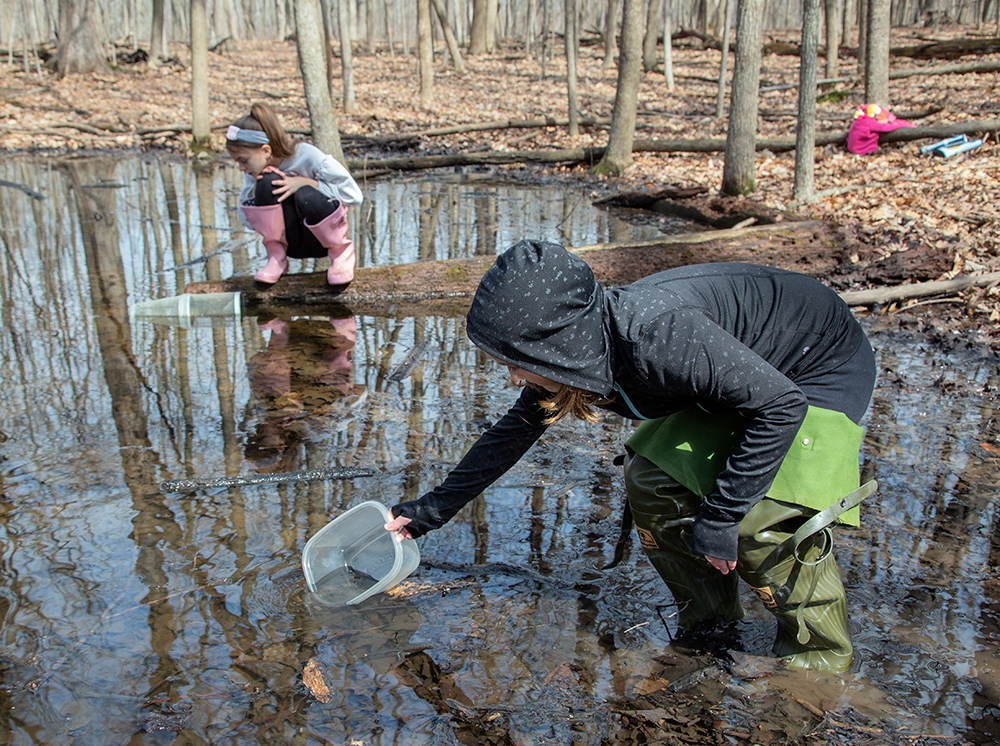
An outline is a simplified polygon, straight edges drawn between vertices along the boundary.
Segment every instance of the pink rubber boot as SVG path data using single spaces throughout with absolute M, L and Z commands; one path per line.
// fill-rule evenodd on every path
M 287 251 L 287 243 L 282 205 L 270 205 L 268 206 L 243 206 L 243 210 L 248 222 L 252 228 L 262 236 L 265 250 L 268 260 L 266 264 L 254 277 L 256 281 L 268 284 L 274 284 L 288 270 Z
M 344 337 L 352 343 L 356 341 L 357 331 L 357 326 L 356 317 L 352 316 L 346 318 L 330 319 L 330 323 L 336 332 Z
M 336 211 L 315 225 L 304 224 L 318 240 L 323 247 L 327 249 L 332 263 L 327 272 L 327 282 L 331 285 L 340 285 L 349 283 L 353 280 L 355 263 L 355 253 L 353 243 L 347 236 L 348 225 L 346 217 L 347 209 L 341 204 Z

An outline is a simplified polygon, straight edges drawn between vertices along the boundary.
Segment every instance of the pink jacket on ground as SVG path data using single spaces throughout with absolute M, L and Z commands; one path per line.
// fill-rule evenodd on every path
M 882 132 L 889 132 L 900 128 L 918 126 L 910 122 L 898 118 L 890 112 L 875 105 L 859 106 L 849 130 L 847 137 L 847 147 L 850 152 L 857 154 L 867 154 L 875 152 L 878 146 L 878 135 Z

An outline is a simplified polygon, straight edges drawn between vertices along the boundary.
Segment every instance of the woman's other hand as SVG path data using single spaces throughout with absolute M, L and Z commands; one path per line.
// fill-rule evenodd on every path
M 395 517 L 384 526 L 386 530 L 396 532 L 396 539 L 400 541 L 413 538 L 405 526 L 411 522 L 411 519 L 401 516 L 398 517 Z
M 735 570 L 736 566 L 736 561 L 729 561 L 704 555 L 707 561 L 724 575 L 729 573 L 731 571 Z

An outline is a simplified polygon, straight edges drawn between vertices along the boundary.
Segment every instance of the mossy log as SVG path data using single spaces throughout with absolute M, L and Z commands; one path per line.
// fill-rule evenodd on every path
M 325 272 L 289 274 L 270 287 L 256 282 L 248 275 L 231 277 L 225 280 L 189 283 L 186 293 L 240 292 L 248 312 L 284 314 L 297 311 L 364 314 L 387 316 L 457 315 L 465 312 L 483 274 L 494 263 L 495 255 L 457 259 L 419 262 L 411 264 L 357 268 L 354 281 L 346 286 L 327 286 Z M 820 276 L 834 267 L 843 251 L 832 227 L 820 220 L 810 220 L 663 236 L 651 240 L 582 246 L 571 249 L 589 263 L 598 281 L 609 286 L 623 285 L 659 271 L 700 262 L 745 261 L 784 267 Z

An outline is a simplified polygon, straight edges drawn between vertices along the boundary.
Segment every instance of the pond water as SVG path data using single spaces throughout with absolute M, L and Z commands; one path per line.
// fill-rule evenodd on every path
M 323 607 L 305 589 L 300 556 L 307 539 L 340 512 L 368 499 L 391 505 L 430 489 L 516 397 L 499 365 L 491 364 L 466 340 L 462 317 L 248 317 L 185 328 L 129 319 L 134 303 L 181 292 L 188 282 L 252 272 L 263 263 L 259 244 L 234 221 L 239 175 L 226 162 L 201 166 L 139 158 L 60 161 L 16 160 L 0 165 L 0 196 L 3 385 L 0 398 L 0 744 L 300 744 L 603 743 L 614 733 L 613 702 L 643 691 L 674 631 L 656 610 L 670 595 L 635 545 L 619 567 L 602 573 L 617 537 L 623 488 L 613 460 L 631 427 L 618 419 L 554 427 L 512 471 L 448 525 L 420 540 L 422 564 L 399 588 L 346 609 Z M 776 698 L 802 698 L 833 712 L 853 711 L 902 733 L 954 742 L 995 743 L 1000 713 L 1000 546 L 997 504 L 997 360 L 956 344 L 947 352 L 876 318 L 861 319 L 876 346 L 882 374 L 866 423 L 865 474 L 881 483 L 858 529 L 837 529 L 858 657 L 843 677 L 786 671 L 765 678 L 733 671 L 717 706 L 722 720 L 767 718 Z M 364 184 L 369 200 L 351 223 L 362 264 L 385 264 L 495 252 L 528 235 L 573 245 L 645 237 L 686 227 L 635 213 L 596 210 L 587 196 L 525 179 L 501 181 L 457 174 Z M 325 467 L 367 468 L 373 476 L 170 492 L 160 488 L 164 480 L 271 474 Z M 771 619 L 743 585 L 748 618 L 738 632 L 747 654 L 766 657 L 773 632 Z

